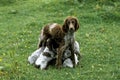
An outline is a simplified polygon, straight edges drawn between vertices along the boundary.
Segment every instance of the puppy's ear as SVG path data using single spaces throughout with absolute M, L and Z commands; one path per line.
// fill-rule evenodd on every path
M 75 30 L 76 32 L 79 28 L 79 23 L 76 17 L 75 20 Z
M 68 27 L 67 20 L 66 18 L 62 27 L 63 32 L 67 33 L 68 31 Z

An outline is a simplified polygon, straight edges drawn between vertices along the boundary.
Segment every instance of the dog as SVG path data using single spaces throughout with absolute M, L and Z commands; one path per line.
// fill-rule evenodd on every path
M 66 49 L 70 50 L 72 54 L 71 53 L 71 58 L 74 65 L 75 66 L 74 47 L 74 41 L 75 43 L 74 36 L 74 32 L 78 30 L 79 26 L 77 18 L 73 17 L 70 16 L 69 18 L 68 16 L 64 22 L 64 25 L 62 26 L 56 23 L 49 24 L 43 27 L 42 31 L 41 32 L 41 39 L 38 44 L 38 48 L 45 47 L 46 45 L 47 40 L 50 39 L 54 41 L 54 44 L 57 45 L 53 48 L 50 46 L 49 47 L 50 50 L 53 51 L 55 51 L 51 49 L 54 49 L 57 51 L 57 55 L 56 64 L 57 68 L 60 68 L 62 65 L 62 56 L 64 52 Z
M 46 46 L 45 50 L 43 51 L 37 59 L 35 63 L 36 68 L 40 68 L 42 70 L 46 70 L 47 69 L 49 65 L 55 65 L 56 55 L 57 55 L 55 51 L 55 54 L 54 51 L 50 51 L 50 49 Z M 67 49 L 67 51 L 66 49 L 64 53 L 63 54 L 62 59 L 63 67 L 68 67 L 73 68 L 73 64 L 70 57 L 71 55 L 71 51 Z M 74 44 L 75 48 L 74 46 L 75 52 L 78 53 L 73 55 L 75 55 L 75 64 L 77 65 L 79 63 L 78 59 L 78 55 L 79 53 L 80 55 L 79 46 L 79 45 L 77 41 L 76 40 Z
M 54 59 L 56 54 L 56 53 L 55 49 L 50 49 L 57 46 L 55 44 L 54 46 L 53 40 L 49 40 L 49 38 L 46 43 L 46 46 L 43 46 L 39 48 L 35 51 L 28 57 L 28 61 L 30 64 L 34 64 L 36 68 L 40 68 L 41 70 L 46 69 L 47 69 L 47 67 L 50 61 Z M 50 47 L 49 48 L 49 46 L 50 46 Z
M 52 41 L 54 40 L 48 40 L 47 43 L 46 48 L 45 46 L 45 50 L 44 47 L 42 47 L 33 52 L 31 56 L 28 57 L 28 60 L 30 64 L 34 64 L 36 68 L 41 68 L 39 69 L 43 70 L 47 69 L 48 66 L 52 64 L 53 66 L 55 63 L 57 53 L 56 55 L 57 52 L 56 51 L 57 50 L 51 49 L 55 51 L 52 51 L 47 47 L 50 46 L 57 47 L 52 44 L 56 44 Z M 65 50 L 65 53 L 64 51 L 62 59 L 63 63 L 63 67 L 68 67 L 72 68 L 73 66 L 73 64 L 70 58 L 71 54 L 70 50 L 66 49 L 68 50 Z M 80 53 L 79 49 L 79 45 L 77 41 L 75 41 L 74 46 L 75 46 L 74 49 L 77 54 L 73 54 L 75 55 L 75 59 L 76 65 L 77 65 L 79 61 L 78 60 L 78 55 L 76 55 Z
M 35 62 L 41 53 L 44 51 L 45 47 L 42 47 L 38 49 L 31 54 L 28 58 L 28 62 L 31 64 L 35 64 Z
M 45 49 L 40 55 L 37 59 L 35 63 L 35 65 L 36 67 L 42 69 L 40 70 L 44 70 L 47 69 L 48 65 L 51 60 L 55 59 L 55 54 L 52 50 L 51 52 L 47 46 L 46 45 Z
M 45 47 L 46 45 L 47 40 L 50 39 L 48 40 L 55 42 L 53 43 L 55 47 L 54 48 L 58 48 L 61 44 L 62 43 L 64 42 L 64 35 L 65 35 L 62 29 L 61 25 L 60 25 L 56 23 L 51 23 L 53 24 L 49 24 L 45 25 L 41 31 L 41 34 L 40 39 L 38 44 L 38 48 Z M 50 49 L 52 49 L 52 47 L 49 46 Z
M 38 44 L 38 49 L 32 53 L 33 54 L 28 57 L 28 61 L 30 64 L 34 64 L 37 59 L 44 50 L 46 46 L 48 47 L 49 51 L 54 51 L 52 52 L 56 53 L 55 49 L 59 47 L 59 45 L 63 42 L 63 38 L 64 34 L 60 25 L 56 23 L 51 23 L 53 24 L 49 24 L 45 25 L 41 31 Z
M 70 16 L 66 18 L 62 27 L 63 32 L 65 33 L 64 38 L 64 44 L 61 45 L 58 49 L 58 53 L 57 54 L 58 56 L 56 61 L 56 65 L 59 70 L 62 66 L 62 56 L 65 50 L 66 52 L 67 49 L 71 51 L 71 58 L 73 65 L 74 68 L 75 66 L 75 53 L 74 48 L 75 38 L 75 34 L 74 34 L 79 28 L 79 24 L 77 18 Z
M 45 54 L 45 52 L 50 53 L 52 52 L 56 54 L 55 47 L 57 46 L 55 42 L 53 41 L 55 40 L 50 39 L 52 40 L 48 39 L 47 39 L 46 43 L 45 41 L 46 45 L 42 46 L 33 52 L 28 58 L 28 62 L 31 64 L 35 64 L 36 61 L 42 52 L 43 55 L 43 51 Z M 43 39 L 42 36 L 43 36 L 41 32 L 40 36 L 39 41 Z
M 62 42 L 63 44 L 64 31 L 63 33 L 62 28 L 59 24 L 55 23 L 51 23 L 53 24 L 49 24 L 45 25 L 41 31 L 41 32 L 38 45 L 38 49 L 32 53 L 32 55 L 28 57 L 28 61 L 30 64 L 34 64 L 34 62 L 36 66 L 40 66 L 41 66 L 41 70 L 42 69 L 45 69 L 47 65 L 47 64 L 52 58 L 44 56 L 45 53 L 46 55 L 46 52 L 52 53 L 56 54 L 56 50 L 59 46 Z M 43 67 L 41 65 L 43 64 L 42 61 L 45 61 L 46 58 L 47 62 L 43 65 L 46 65 Z M 49 59 L 47 60 L 47 58 L 51 58 Z
M 68 67 L 73 68 L 73 64 L 71 58 L 70 59 L 71 55 L 71 51 L 67 49 L 67 50 L 64 51 L 63 56 L 64 54 L 63 59 L 64 59 L 63 63 L 63 67 Z M 74 53 L 75 61 L 75 65 L 78 65 L 79 61 L 80 50 L 79 49 L 79 44 L 76 40 L 74 44 L 74 49 L 75 53 L 74 51 L 75 55 Z

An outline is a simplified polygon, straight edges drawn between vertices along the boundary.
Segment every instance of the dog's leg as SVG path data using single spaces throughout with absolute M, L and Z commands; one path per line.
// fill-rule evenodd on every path
M 43 47 L 45 47 L 47 42 L 48 37 L 44 36 L 43 37 L 43 38 L 39 40 L 38 47 L 38 48 Z
M 58 47 L 57 54 L 56 65 L 57 69 L 60 69 L 62 66 L 62 56 L 63 50 L 62 50 L 59 48 Z
M 63 54 L 67 47 L 66 44 L 65 46 L 59 47 L 57 51 L 57 57 L 56 62 L 56 66 L 59 70 L 62 66 L 62 58 Z
M 75 57 L 74 52 L 75 54 L 74 49 L 74 44 L 70 44 L 71 55 L 71 59 L 73 64 L 73 68 L 75 68 Z

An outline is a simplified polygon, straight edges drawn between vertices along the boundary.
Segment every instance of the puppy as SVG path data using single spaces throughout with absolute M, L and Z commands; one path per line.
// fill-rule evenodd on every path
M 39 69 L 43 70 L 47 69 L 48 65 L 52 65 L 50 64 L 55 65 L 56 55 L 56 51 L 51 51 L 48 47 L 47 45 L 44 50 L 40 48 L 38 50 L 34 51 L 32 55 L 28 57 L 28 60 L 30 64 L 35 64 L 36 69 L 37 68 L 41 68 Z M 65 53 L 64 51 L 62 59 L 63 63 L 63 67 L 68 67 L 73 68 L 73 64 L 70 58 L 71 54 L 70 50 L 65 50 Z M 79 47 L 79 45 L 77 41 L 75 41 L 74 46 L 75 44 L 74 50 L 75 48 L 75 55 L 74 53 L 75 57 L 75 61 L 76 65 L 77 65 L 79 61 L 78 60 L 78 54 L 80 54 Z M 53 45 L 52 42 L 53 44 L 52 40 L 47 43 L 52 44 L 51 47 Z
M 40 48 L 35 51 L 28 57 L 28 61 L 30 64 L 34 64 L 37 59 L 42 52 L 43 52 L 45 47 L 42 47 Z
M 66 51 L 62 54 L 64 55 L 63 58 L 64 59 L 63 63 L 63 67 L 68 67 L 73 68 L 73 64 L 71 58 L 70 59 L 71 53 L 71 51 L 67 49 L 68 50 L 64 50 Z M 78 59 L 80 54 L 79 45 L 80 44 L 76 41 L 75 40 L 74 46 L 75 54 L 74 52 L 75 61 L 75 65 L 78 65 L 79 61 L 79 59 Z
M 31 64 L 35 64 L 36 69 L 37 68 L 38 68 L 42 69 L 40 70 L 47 69 L 48 64 L 51 60 L 55 58 L 56 53 L 55 49 L 52 49 L 57 46 L 55 44 L 54 46 L 53 40 L 48 39 L 46 45 L 47 46 L 43 46 L 38 49 L 32 53 L 32 55 L 28 57 L 28 62 Z
M 35 65 L 36 67 L 41 69 L 42 70 L 47 69 L 48 64 L 51 60 L 55 58 L 55 54 L 52 50 L 51 52 L 47 46 L 46 45 L 45 49 L 40 55 L 37 59 L 35 63 Z
M 57 54 L 56 55 L 56 50 L 54 51 L 52 51 L 46 46 L 44 50 L 37 59 L 35 63 L 35 65 L 36 67 L 41 69 L 42 70 L 48 69 L 46 68 L 50 65 L 55 65 L 56 56 Z M 70 57 L 71 55 L 71 51 L 67 49 L 66 51 L 65 49 L 65 53 L 64 51 L 62 59 L 63 63 L 63 67 L 68 67 L 73 68 L 73 64 Z M 75 57 L 75 64 L 77 65 L 79 63 L 78 56 L 80 53 L 79 49 L 79 45 L 77 41 L 75 41 L 74 45 L 75 55 L 74 53 Z M 52 40 L 48 42 L 50 43 L 48 44 L 52 44 L 51 46 L 53 46 L 53 44 L 51 43 L 53 43 Z

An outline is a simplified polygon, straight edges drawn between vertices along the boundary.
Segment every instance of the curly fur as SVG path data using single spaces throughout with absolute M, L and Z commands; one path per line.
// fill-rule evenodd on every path
M 49 24 L 43 27 L 42 31 L 41 32 L 41 36 L 39 37 L 42 37 L 40 41 L 39 40 L 38 48 L 45 46 L 46 46 L 46 43 L 48 39 L 53 39 L 51 40 L 55 41 L 56 46 L 54 47 L 57 48 L 58 48 L 61 43 L 62 43 L 64 39 L 63 39 L 65 34 L 64 33 L 61 26 L 59 24 L 55 23 L 51 24 Z M 50 46 L 49 45 L 49 47 L 50 47 Z

